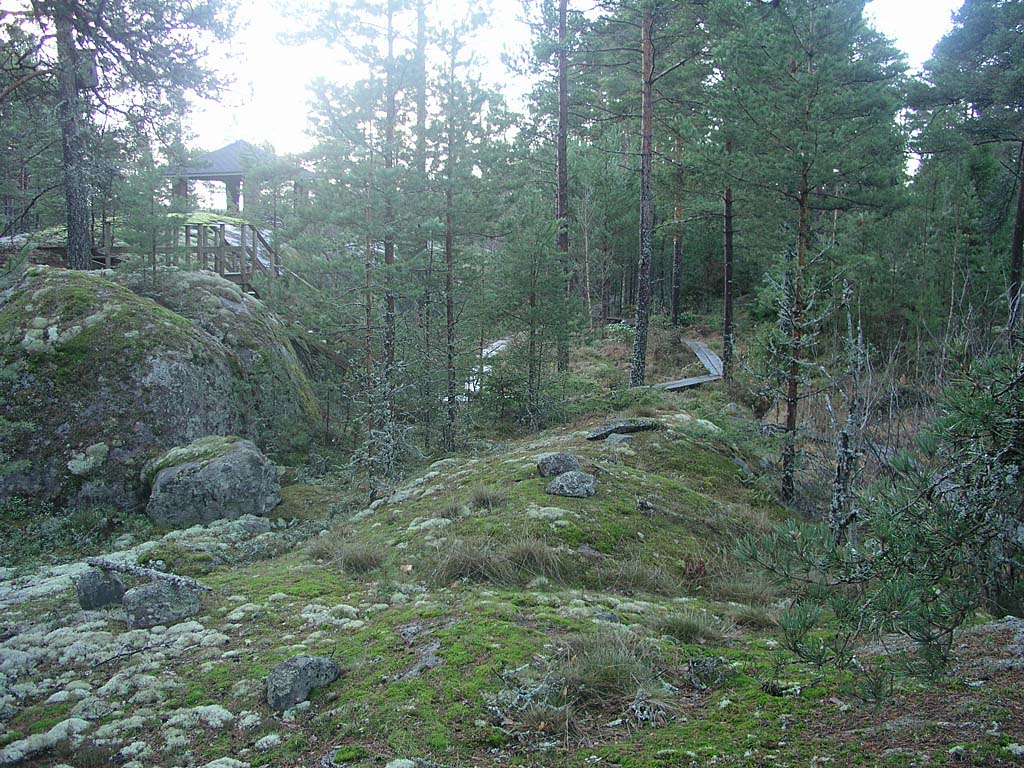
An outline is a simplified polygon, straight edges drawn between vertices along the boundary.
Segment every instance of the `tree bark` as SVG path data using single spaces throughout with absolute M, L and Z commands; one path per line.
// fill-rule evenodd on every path
M 445 260 L 446 266 L 445 287 L 446 309 L 446 355 L 447 389 L 446 419 L 444 434 L 444 447 L 446 451 L 454 450 L 454 440 L 457 411 L 456 386 L 456 350 L 454 288 L 454 231 L 453 214 L 454 201 L 452 172 L 448 171 L 448 185 L 446 191 L 445 241 Z M 452 157 L 449 153 L 449 164 Z
M 568 44 L 567 25 L 567 0 L 559 0 L 558 38 L 559 42 L 557 61 L 558 71 L 558 100 L 556 216 L 558 225 L 557 248 L 566 269 L 570 272 L 569 257 L 568 179 L 567 158 L 568 110 L 568 73 L 566 48 Z M 569 370 L 569 350 L 568 341 L 561 332 L 558 339 L 558 348 L 557 363 L 559 371 Z M 570 276 L 567 286 L 567 293 L 571 293 L 572 278 Z
M 394 290 L 395 241 L 394 236 L 394 191 L 395 187 L 393 175 L 396 160 L 395 135 L 397 116 L 397 104 L 394 44 L 395 40 L 394 19 L 394 0 L 387 0 L 387 49 L 385 95 L 386 100 L 384 161 L 385 165 L 384 194 L 384 269 L 385 286 L 384 371 L 386 405 L 390 417 L 393 406 L 393 388 L 396 336 L 396 302 Z
M 1012 344 L 1019 344 L 1023 343 L 1016 333 L 1016 328 L 1020 318 L 1022 294 L 1022 268 L 1024 260 L 1024 141 L 1021 145 L 1018 155 L 1017 174 L 1018 187 L 1016 211 L 1011 245 L 1008 335 Z
M 682 261 L 682 243 L 681 234 L 677 231 L 673 240 L 673 255 L 671 285 L 671 321 L 673 326 L 679 326 L 680 310 L 681 279 Z M 678 206 L 674 212 L 675 223 L 678 229 L 681 210 Z
M 653 12 L 649 4 L 644 12 L 641 24 L 642 64 L 641 129 L 640 223 L 639 242 L 639 259 L 637 279 L 637 300 L 635 336 L 631 364 L 630 387 L 644 386 L 645 376 L 647 341 L 651 295 L 650 275 L 653 256 L 653 221 L 654 215 L 652 195 L 653 107 L 654 51 L 652 38 Z
M 787 374 L 786 403 L 786 443 L 783 454 L 782 498 L 791 502 L 795 496 L 795 483 L 796 465 L 800 369 L 802 354 L 803 316 L 803 277 L 809 238 L 809 196 L 808 179 L 809 169 L 806 165 L 802 168 L 799 195 L 799 225 L 796 260 L 791 275 L 792 302 L 789 313 L 790 331 L 790 356 Z
M 77 82 L 79 66 L 79 54 L 74 41 L 72 19 L 69 11 L 61 3 L 55 15 L 56 39 L 58 58 L 58 79 L 61 98 L 57 113 L 62 135 L 63 171 L 67 226 L 67 264 L 71 269 L 86 270 L 91 269 L 91 236 L 89 222 L 89 199 L 85 149 L 82 131 L 82 118 L 83 110 Z
M 733 220 L 733 194 L 731 186 L 726 186 L 724 196 L 724 265 L 723 288 L 724 319 L 723 324 L 723 379 L 727 382 L 732 381 L 733 371 L 734 347 L 733 306 L 733 239 L 734 235 Z

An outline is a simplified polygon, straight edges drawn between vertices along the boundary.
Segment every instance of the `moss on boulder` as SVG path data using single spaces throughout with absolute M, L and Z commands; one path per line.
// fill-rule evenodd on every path
M 167 270 L 146 274 L 71 271 L 33 266 L 0 299 L 0 424 L 18 426 L 0 430 L 0 500 L 17 495 L 79 506 L 137 507 L 145 498 L 139 470 L 154 456 L 207 435 L 234 434 L 254 440 L 264 451 L 278 456 L 302 450 L 319 415 L 310 385 L 276 318 L 258 302 L 218 276 Z

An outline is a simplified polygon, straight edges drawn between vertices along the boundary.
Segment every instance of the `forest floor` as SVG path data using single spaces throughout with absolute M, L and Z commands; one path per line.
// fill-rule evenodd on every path
M 83 612 L 76 601 L 72 580 L 87 567 L 75 561 L 0 572 L 0 668 L 8 695 L 0 702 L 0 763 L 39 766 L 332 766 L 414 768 L 473 766 L 821 766 L 1012 765 L 1024 757 L 1024 625 L 1016 620 L 984 623 L 960 634 L 950 675 L 928 683 L 901 683 L 892 691 L 871 690 L 858 675 L 799 664 L 780 650 L 776 622 L 786 596 L 745 570 L 732 556 L 734 541 L 783 518 L 768 477 L 759 475 L 763 446 L 756 419 L 712 387 L 621 414 L 656 419 L 660 428 L 615 445 L 584 439 L 603 420 L 591 416 L 565 427 L 435 463 L 369 509 L 353 503 L 345 478 L 330 476 L 287 487 L 277 521 L 247 518 L 119 543 L 111 558 L 159 565 L 212 587 L 197 617 L 169 627 L 130 631 L 120 608 Z M 343 670 L 339 680 L 313 692 L 308 703 L 277 716 L 265 703 L 265 677 L 276 663 L 299 653 L 332 657 Z M 535 466 L 539 455 L 570 451 L 597 480 L 597 494 L 584 500 L 549 496 Z

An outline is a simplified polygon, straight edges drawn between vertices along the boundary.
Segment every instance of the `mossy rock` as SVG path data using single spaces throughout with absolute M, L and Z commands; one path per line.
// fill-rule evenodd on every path
M 79 272 L 31 266 L 0 301 L 0 424 L 11 426 L 0 430 L 0 500 L 17 495 L 76 506 L 138 507 L 145 499 L 139 470 L 153 457 L 207 435 L 236 435 L 254 440 L 264 452 L 278 457 L 302 451 L 320 417 L 316 399 L 278 320 L 259 303 L 216 275 L 164 270 L 152 275 Z

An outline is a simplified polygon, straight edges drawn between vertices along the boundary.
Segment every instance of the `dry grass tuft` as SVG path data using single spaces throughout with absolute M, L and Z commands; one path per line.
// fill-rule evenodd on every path
M 653 643 L 628 631 L 600 630 L 580 638 L 571 644 L 557 672 L 568 702 L 592 706 L 601 706 L 634 698 L 640 690 L 656 690 L 663 687 L 661 682 L 664 666 L 660 653 Z
M 735 625 L 707 612 L 692 610 L 688 610 L 666 617 L 658 623 L 657 628 L 663 633 L 684 644 L 695 644 L 720 643 L 724 641 L 735 632 Z
M 492 512 L 505 507 L 508 503 L 508 494 L 505 490 L 491 486 L 477 485 L 472 488 L 470 498 L 470 507 L 475 510 Z

